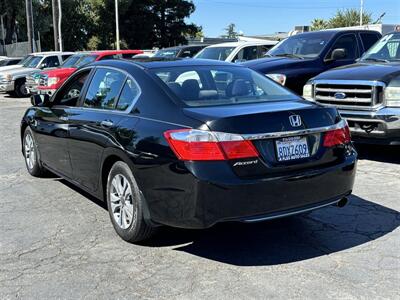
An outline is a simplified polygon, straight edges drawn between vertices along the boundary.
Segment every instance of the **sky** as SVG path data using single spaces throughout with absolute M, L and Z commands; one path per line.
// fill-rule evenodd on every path
M 286 32 L 292 30 L 297 25 L 309 25 L 314 18 L 320 18 L 327 19 L 334 15 L 338 9 L 356 8 L 360 8 L 360 0 L 249 0 L 192 0 L 196 7 L 196 11 L 190 16 L 189 21 L 194 23 L 203 27 L 203 31 L 206 37 L 217 37 L 224 33 L 224 29 L 230 23 L 235 23 L 237 31 L 241 31 L 246 35 L 257 35 L 274 33 L 281 31 Z M 376 20 L 382 13 L 387 12 L 383 19 L 383 23 L 388 24 L 400 24 L 400 0 L 364 0 L 364 10 L 372 14 L 373 20 Z

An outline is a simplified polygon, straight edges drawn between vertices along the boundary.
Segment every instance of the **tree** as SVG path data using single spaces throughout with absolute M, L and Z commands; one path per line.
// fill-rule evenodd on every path
M 341 10 L 337 11 L 336 15 L 329 20 L 329 27 L 332 28 L 343 27 L 356 26 L 360 24 L 360 13 L 358 10 L 354 9 L 347 9 L 345 10 Z M 368 24 L 372 22 L 371 14 L 369 13 L 363 13 L 363 24 Z
M 230 39 L 232 39 L 237 38 L 238 34 L 238 32 L 236 32 L 236 25 L 234 23 L 230 23 L 224 30 L 225 30 L 226 34 L 222 36 Z
M 311 23 L 311 30 L 313 31 L 327 29 L 328 27 L 328 22 L 322 19 L 315 18 Z
M 186 19 L 194 12 L 195 7 L 192 1 L 184 0 L 119 0 L 120 36 L 125 42 L 123 47 L 140 48 L 162 47 L 183 44 L 187 44 L 187 37 L 194 37 L 201 28 L 191 23 L 187 24 Z M 62 33 L 64 49 L 74 51 L 86 49 L 107 49 L 114 47 L 115 39 L 115 0 L 69 0 L 62 2 Z M 12 38 L 18 35 L 18 41 L 26 41 L 26 27 L 25 0 L 0 0 L 0 12 L 5 13 L 6 43 L 12 43 Z M 54 43 L 52 21 L 51 0 L 33 0 L 33 5 L 35 36 L 40 32 L 43 51 L 53 49 Z
M 319 30 L 331 28 L 345 27 L 354 26 L 358 26 L 360 23 L 360 14 L 358 10 L 354 9 L 347 9 L 345 10 L 338 10 L 335 15 L 328 20 L 318 19 L 314 19 L 311 23 L 311 30 Z M 372 18 L 370 13 L 363 13 L 363 24 L 368 24 L 372 22 Z
M 162 47 L 178 45 L 187 43 L 187 36 L 194 37 L 201 28 L 193 24 L 187 24 L 184 20 L 194 12 L 195 6 L 191 1 L 183 0 L 119 0 L 120 37 L 125 40 L 129 48 L 143 48 Z M 115 23 L 110 21 L 115 19 L 114 10 L 114 0 L 91 0 L 94 5 L 97 17 L 95 21 L 97 28 L 94 33 L 100 41 L 100 47 L 105 48 L 111 47 L 115 41 Z

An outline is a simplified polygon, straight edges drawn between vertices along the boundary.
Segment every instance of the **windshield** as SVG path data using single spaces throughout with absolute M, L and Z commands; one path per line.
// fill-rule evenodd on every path
M 23 65 L 23 67 L 30 68 L 36 68 L 41 60 L 42 60 L 43 56 L 32 56 L 32 58 L 26 61 Z
M 33 57 L 32 55 L 28 55 L 23 58 L 21 60 L 18 64 L 24 65 L 24 64 L 33 58 Z
M 69 68 L 73 67 L 78 60 L 82 58 L 82 54 L 78 54 L 80 55 L 73 55 L 68 58 L 62 63 L 60 67 L 65 68 Z
M 236 47 L 207 47 L 209 48 L 205 48 L 196 55 L 195 58 L 208 59 L 218 60 L 225 61 L 235 48 Z
M 179 52 L 179 50 L 177 49 L 161 49 L 163 50 L 159 50 L 155 53 L 154 57 L 161 57 L 172 58 L 177 56 Z
M 367 60 L 374 61 L 400 61 L 400 32 L 395 34 L 389 34 L 383 37 L 376 43 L 362 56 L 361 61 L 369 61 Z
M 269 51 L 267 52 L 267 56 L 288 56 L 306 58 L 312 58 L 316 57 L 320 54 L 332 36 L 325 34 L 323 35 L 308 35 L 292 36 L 282 41 L 275 46 Z
M 85 55 L 87 56 L 83 56 L 82 58 L 78 60 L 74 66 L 75 67 L 77 68 L 83 66 L 92 62 L 95 61 L 98 56 L 99 55 Z
M 300 99 L 298 97 L 270 79 L 254 71 L 247 68 L 226 66 L 190 66 L 186 67 L 180 67 L 153 69 L 149 70 L 157 75 L 176 96 L 188 106 L 200 107 L 203 106 L 214 106 L 255 103 L 259 103 L 271 101 L 289 100 Z

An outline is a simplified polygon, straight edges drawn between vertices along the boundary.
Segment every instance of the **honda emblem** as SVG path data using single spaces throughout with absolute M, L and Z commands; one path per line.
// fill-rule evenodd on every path
M 302 121 L 300 116 L 298 115 L 291 115 L 290 117 L 289 115 L 289 120 L 292 127 L 298 127 L 302 125 Z

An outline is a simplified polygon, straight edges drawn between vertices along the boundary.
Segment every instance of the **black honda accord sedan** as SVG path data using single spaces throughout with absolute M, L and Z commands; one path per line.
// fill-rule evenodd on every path
M 139 61 L 115 60 L 95 63 L 77 70 L 51 98 L 46 95 L 36 95 L 31 98 L 33 106 L 26 111 L 21 124 L 22 149 L 29 174 L 39 177 L 47 171 L 57 174 L 102 200 L 106 201 L 113 226 L 124 240 L 135 242 L 148 238 L 159 225 L 166 225 L 184 228 L 207 228 L 218 222 L 229 221 L 255 222 L 300 213 L 332 204 L 343 204 L 352 190 L 356 168 L 356 153 L 351 143 L 347 125 L 335 109 L 306 101 L 263 75 L 242 66 L 216 61 L 199 60 Z

